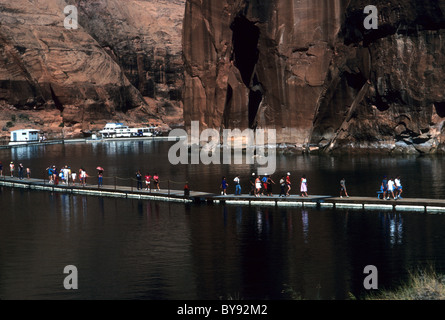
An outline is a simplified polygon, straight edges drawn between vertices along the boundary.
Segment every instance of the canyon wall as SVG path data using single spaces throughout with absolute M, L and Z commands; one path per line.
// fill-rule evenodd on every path
M 131 125 L 149 123 L 167 126 L 182 122 L 182 81 L 181 36 L 184 1 L 150 0 L 143 1 L 127 0 L 18 0 L 12 1 L 0 0 L 0 121 L 1 135 L 9 135 L 9 130 L 24 128 L 38 128 L 53 136 L 75 136 L 87 131 L 101 129 L 107 121 L 124 121 Z M 64 24 L 65 17 L 64 8 L 68 5 L 75 5 L 78 11 L 78 29 L 65 29 Z
M 184 118 L 186 125 L 197 119 L 203 128 L 271 128 L 277 130 L 278 142 L 303 147 L 311 145 L 318 146 L 325 150 L 387 150 L 418 153 L 444 151 L 444 133 L 445 99 L 443 92 L 445 81 L 445 47 L 443 42 L 445 1 L 383 1 L 377 0 L 373 3 L 378 9 L 378 30 L 366 30 L 362 23 L 367 16 L 363 11 L 370 1 L 352 0 L 319 1 L 315 0 L 275 0 L 271 1 L 249 0 L 198 1 L 187 0 L 184 20 L 183 51 L 185 67 Z
M 443 42 L 445 26 L 445 0 L 430 1 L 410 0 L 375 0 L 372 4 L 364 0 L 128 0 L 0 0 L 0 136 L 9 136 L 9 130 L 29 127 L 41 129 L 53 135 L 74 136 L 100 128 L 108 121 L 122 121 L 132 125 L 151 123 L 173 126 L 199 121 L 202 128 L 267 128 L 276 129 L 279 143 L 298 147 L 317 146 L 326 151 L 347 150 L 387 150 L 412 153 L 430 153 L 444 150 L 445 84 L 445 47 Z M 362 24 L 367 15 L 362 11 L 369 3 L 378 7 L 378 30 L 366 30 Z M 78 30 L 66 30 L 63 25 L 66 5 L 74 5 L 78 10 L 79 26 Z

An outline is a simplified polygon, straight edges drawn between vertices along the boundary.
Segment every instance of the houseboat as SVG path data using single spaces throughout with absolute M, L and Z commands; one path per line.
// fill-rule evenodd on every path
M 31 143 L 35 143 L 39 142 L 40 135 L 40 131 L 36 129 L 23 129 L 19 130 L 11 131 L 11 135 L 9 145 L 18 145 Z
M 120 138 L 143 137 L 152 137 L 158 135 L 159 131 L 157 127 L 149 127 L 131 128 L 127 126 L 122 123 L 109 123 L 105 125 L 104 130 L 99 131 L 103 138 Z

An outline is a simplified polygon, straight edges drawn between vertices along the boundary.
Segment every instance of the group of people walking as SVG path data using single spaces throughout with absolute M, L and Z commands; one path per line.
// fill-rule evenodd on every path
M 145 190 L 149 190 L 160 191 L 160 185 L 159 187 L 160 181 L 159 176 L 156 172 L 152 177 L 150 173 L 146 173 L 144 177 L 139 169 L 136 173 L 137 189 L 138 190 L 142 190 L 143 188 L 143 179 L 145 183 Z
M 88 175 L 86 170 L 82 166 L 78 171 L 74 170 L 68 165 L 63 166 L 59 169 L 54 164 L 45 169 L 48 180 L 50 184 L 58 185 L 59 184 L 76 185 L 76 183 L 82 186 L 86 186 Z M 153 176 L 148 173 L 143 176 L 139 169 L 136 173 L 137 189 L 142 191 L 143 187 L 143 183 L 145 183 L 145 190 L 149 190 L 160 191 L 160 181 L 159 176 L 156 172 Z M 12 160 L 9 165 L 9 173 L 11 178 L 16 176 L 20 179 L 24 179 L 26 173 L 26 178 L 31 178 L 31 171 L 29 167 L 25 169 L 22 163 L 16 166 Z M 98 187 L 103 187 L 103 177 L 104 169 L 101 167 L 97 167 L 97 181 Z M 0 160 L 0 176 L 3 176 L 3 165 Z
M 45 168 L 48 178 L 50 184 L 58 185 L 59 183 L 66 184 L 70 184 L 75 185 L 78 180 L 79 185 L 86 186 L 87 177 L 89 177 L 86 171 L 82 166 L 78 171 L 72 170 L 70 166 L 66 165 L 59 169 L 54 165 Z M 102 184 L 102 179 L 101 179 L 103 171 L 98 174 L 98 185 L 101 186 Z
M 54 164 L 46 169 L 48 179 L 50 184 L 58 185 L 59 183 L 75 185 L 77 183 L 82 186 L 85 186 L 89 176 L 82 166 L 77 172 L 66 165 L 59 169 Z M 273 196 L 273 185 L 277 184 L 274 180 L 271 175 L 266 174 L 262 176 L 258 176 L 253 172 L 249 180 L 250 186 L 250 190 L 249 194 L 256 197 L 265 196 Z M 389 200 L 392 195 L 393 200 L 402 199 L 403 190 L 400 175 L 395 178 L 384 176 L 380 188 L 380 193 L 383 194 L 383 199 Z M 156 172 L 153 176 L 147 173 L 144 176 L 139 169 L 136 173 L 137 190 L 149 190 L 160 191 L 160 181 L 159 176 Z M 31 178 L 31 168 L 25 168 L 21 162 L 17 165 L 12 160 L 9 164 L 9 173 L 12 178 L 16 176 L 20 179 Z M 289 171 L 286 175 L 281 176 L 278 182 L 280 189 L 279 197 L 284 197 L 289 196 L 292 189 L 291 174 Z M 308 197 L 308 180 L 305 175 L 302 175 L 299 181 L 300 196 L 304 197 Z M 235 195 L 241 195 L 242 191 L 240 175 L 236 175 L 233 180 L 235 187 Z M 346 187 L 346 181 L 344 177 L 340 181 L 340 198 L 344 196 L 349 197 Z M 103 187 L 103 175 L 104 169 L 101 167 L 97 167 L 98 187 Z M 229 186 L 226 177 L 223 177 L 220 186 L 222 195 L 227 195 L 227 190 Z M 0 160 L 0 176 L 3 176 L 3 165 Z M 145 184 L 145 189 L 142 185 Z
M 271 176 L 266 174 L 262 177 L 252 173 L 250 180 L 250 195 L 257 197 L 262 196 L 273 196 L 272 188 L 275 183 Z M 395 178 L 388 178 L 385 176 L 381 185 L 381 191 L 383 194 L 383 199 L 389 200 L 391 195 L 394 200 L 402 199 L 401 195 L 403 191 L 400 175 Z M 291 187 L 292 183 L 290 177 L 291 175 L 289 171 L 286 175 L 281 177 L 279 181 L 280 189 L 279 197 L 285 197 L 290 195 Z M 308 197 L 308 181 L 305 175 L 303 175 L 300 180 L 300 195 L 303 197 Z M 339 183 L 340 191 L 340 198 L 346 197 L 350 198 L 346 186 L 346 179 L 342 178 Z M 241 195 L 241 187 L 239 174 L 234 178 L 235 188 L 235 195 Z M 227 195 L 227 189 L 229 185 L 225 177 L 223 177 L 220 188 L 221 188 L 221 195 Z
M 381 192 L 383 192 L 383 199 L 390 200 L 390 194 L 394 200 L 401 199 L 402 199 L 401 195 L 403 191 L 400 176 L 398 176 L 394 179 L 393 177 L 387 178 L 387 176 L 384 176 L 381 186 Z
M 262 176 L 257 176 L 253 172 L 250 181 L 250 195 L 257 197 L 264 196 L 273 196 L 273 185 L 276 184 L 271 175 L 266 174 Z M 285 197 L 290 195 L 291 185 L 291 175 L 289 171 L 286 175 L 281 177 L 279 181 L 280 188 L 280 192 L 279 197 Z M 300 193 L 302 197 L 308 197 L 308 181 L 305 175 L 303 175 L 300 180 Z M 235 195 L 241 195 L 242 188 L 241 187 L 241 183 L 239 175 L 234 178 L 235 190 Z M 223 176 L 221 184 L 221 195 L 227 195 L 227 189 L 229 185 L 225 176 Z
M 26 175 L 26 177 L 29 179 L 31 175 L 31 171 L 30 168 L 25 168 L 22 163 L 20 163 L 16 166 L 14 162 L 12 160 L 9 165 L 10 177 L 12 177 L 16 176 L 21 180 L 25 178 L 25 173 Z M 0 162 L 0 176 L 3 176 L 3 165 L 1 161 Z M 16 174 L 17 172 L 17 176 Z

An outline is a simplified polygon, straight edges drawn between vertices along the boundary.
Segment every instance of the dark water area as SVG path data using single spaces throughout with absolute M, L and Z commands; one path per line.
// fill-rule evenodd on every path
M 252 206 L 175 204 L 142 200 L 115 199 L 34 191 L 1 187 L 0 192 L 0 299 L 137 299 L 160 300 L 270 299 L 275 300 L 299 297 L 307 299 L 347 299 L 350 293 L 359 297 L 368 292 L 363 286 L 365 265 L 377 266 L 379 289 L 395 288 L 406 280 L 410 270 L 433 265 L 437 272 L 443 272 L 445 267 L 445 216 L 412 212 L 382 212 L 378 211 L 260 207 Z M 43 177 L 47 165 L 83 167 L 94 175 L 94 168 L 99 165 L 105 168 L 106 177 L 133 177 L 135 170 L 158 172 L 161 179 L 182 182 L 189 180 L 194 190 L 218 192 L 221 175 L 231 178 L 239 173 L 245 184 L 254 167 L 249 165 L 169 165 L 167 154 L 171 143 L 148 141 L 124 141 L 93 144 L 59 145 L 0 150 L 0 160 L 5 165 L 12 160 L 32 169 L 32 176 Z M 338 180 L 345 176 L 351 195 L 374 196 L 383 174 L 400 174 L 407 197 L 442 198 L 445 193 L 442 177 L 443 166 L 441 157 L 395 157 L 378 155 L 332 157 L 328 156 L 277 156 L 277 176 L 290 170 L 295 185 L 302 174 L 308 176 L 310 194 L 338 195 Z M 63 268 L 74 264 L 78 270 L 79 286 L 77 290 L 65 290 Z
M 59 168 L 66 165 L 77 171 L 82 166 L 91 177 L 88 181 L 93 185 L 97 182 L 95 167 L 100 166 L 104 168 L 104 184 L 114 184 L 114 177 L 118 177 L 117 184 L 130 185 L 130 178 L 134 180 L 136 171 L 140 170 L 142 174 L 149 173 L 158 173 L 161 180 L 161 188 L 167 188 L 170 179 L 170 188 L 182 190 L 187 180 L 192 190 L 219 193 L 222 176 L 226 176 L 229 183 L 229 192 L 234 193 L 233 178 L 239 173 L 244 193 L 249 189 L 249 180 L 252 172 L 256 172 L 258 165 L 243 164 L 239 165 L 209 164 L 187 164 L 171 165 L 167 154 L 174 142 L 151 141 L 114 141 L 99 143 L 32 146 L 7 150 L 0 150 L 0 160 L 4 164 L 4 172 L 9 173 L 8 162 L 13 161 L 17 164 L 21 161 L 25 167 L 31 167 L 33 177 L 42 178 L 46 177 L 45 169 L 52 164 Z M 276 170 L 272 177 L 275 181 L 274 192 L 279 193 L 278 180 L 289 171 L 292 178 L 292 193 L 299 194 L 299 182 L 302 175 L 307 176 L 309 194 L 318 195 L 338 195 L 340 178 L 345 177 L 350 195 L 358 196 L 375 196 L 384 176 L 393 177 L 401 175 L 405 196 L 413 198 L 424 198 L 443 199 L 445 194 L 445 184 L 442 177 L 445 173 L 445 163 L 442 156 L 430 156 L 352 155 L 335 156 L 315 155 L 284 155 L 278 153 L 276 159 Z

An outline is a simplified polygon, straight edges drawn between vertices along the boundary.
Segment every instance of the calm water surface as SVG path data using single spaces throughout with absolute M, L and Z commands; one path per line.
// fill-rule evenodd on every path
M 210 205 L 189 205 L 122 199 L 114 199 L 0 188 L 0 299 L 197 299 L 289 299 L 296 295 L 309 299 L 346 299 L 349 292 L 359 296 L 367 292 L 363 289 L 364 267 L 371 264 L 379 269 L 379 288 L 394 288 L 407 278 L 408 270 L 433 264 L 438 272 L 443 272 L 445 267 L 445 215 L 428 215 L 410 212 L 402 213 L 372 211 L 324 210 L 313 209 Z M 69 165 L 73 168 L 84 166 L 92 175 L 96 166 L 103 166 L 106 171 L 105 183 L 113 181 L 112 176 L 124 178 L 133 177 L 135 170 L 158 172 L 163 180 L 172 179 L 181 188 L 187 179 L 194 190 L 217 192 L 222 174 L 232 179 L 238 172 L 245 183 L 254 168 L 249 165 L 170 165 L 166 156 L 171 143 L 148 141 L 122 142 L 91 144 L 61 145 L 0 150 L 0 160 L 4 165 L 13 160 L 31 168 L 33 176 L 43 177 L 47 165 Z M 407 197 L 444 198 L 445 186 L 441 178 L 444 168 L 442 157 L 339 156 L 278 156 L 276 179 L 281 174 L 291 170 L 294 186 L 303 173 L 308 177 L 310 194 L 337 195 L 339 178 L 345 176 L 351 195 L 374 196 L 383 175 L 401 174 Z M 67 291 L 63 286 L 65 265 L 76 265 L 79 273 L 79 289 Z

